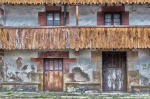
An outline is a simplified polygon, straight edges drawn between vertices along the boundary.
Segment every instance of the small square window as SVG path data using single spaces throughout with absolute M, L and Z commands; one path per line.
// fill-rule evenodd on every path
M 121 18 L 120 14 L 116 13 L 106 13 L 105 16 L 105 25 L 121 25 Z
M 60 12 L 48 12 L 47 15 L 47 25 L 50 26 L 59 26 L 60 24 Z

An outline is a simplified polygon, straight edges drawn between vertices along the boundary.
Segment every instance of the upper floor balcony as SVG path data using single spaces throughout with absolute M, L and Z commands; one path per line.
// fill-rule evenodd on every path
M 49 27 L 51 26 L 33 27 L 0 27 L 0 48 L 3 49 L 9 50 L 18 49 L 74 49 L 77 51 L 80 49 L 131 49 L 146 48 L 150 48 L 150 27 L 149 25 L 141 26 L 128 26 L 122 25 L 124 26 L 91 26 L 87 27 L 79 26 L 58 26 L 60 27 L 55 26 Z

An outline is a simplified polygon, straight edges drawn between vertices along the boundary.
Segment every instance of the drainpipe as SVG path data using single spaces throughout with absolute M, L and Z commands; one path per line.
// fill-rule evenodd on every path
M 66 18 L 67 14 L 66 10 L 67 4 L 64 4 L 64 26 L 66 26 Z
M 76 6 L 76 26 L 78 26 L 79 14 L 79 8 L 77 4 Z

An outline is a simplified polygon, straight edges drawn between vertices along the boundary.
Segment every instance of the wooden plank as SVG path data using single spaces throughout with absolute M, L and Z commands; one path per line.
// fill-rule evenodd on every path
M 63 67 L 63 63 L 62 59 L 45 59 L 44 64 L 45 64 L 44 69 L 44 90 L 47 91 L 45 90 L 52 91 L 62 91 L 63 89 L 63 72 L 62 74 Z
M 125 48 L 130 48 L 128 49 L 137 48 L 150 48 L 149 39 L 150 41 L 149 34 L 150 28 L 144 27 L 105 27 L 107 28 L 101 27 L 94 27 L 72 28 L 68 27 L 64 28 L 59 27 L 61 28 L 46 28 L 36 29 L 24 28 L 26 29 L 18 28 L 19 29 L 11 28 L 5 29 L 7 28 L 0 29 L 1 31 L 1 41 L 2 49 L 11 49 L 9 50 L 16 49 L 65 49 L 69 48 L 78 50 L 84 48 L 88 49 L 89 48 L 93 49 L 98 48 L 98 49 L 103 48 L 111 49 L 116 48 L 116 49 Z M 144 35 L 143 33 L 144 30 Z

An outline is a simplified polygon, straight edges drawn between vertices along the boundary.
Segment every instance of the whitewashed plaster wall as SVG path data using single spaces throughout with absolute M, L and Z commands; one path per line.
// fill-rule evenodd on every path
M 129 11 L 129 24 L 132 25 L 150 25 L 150 16 L 149 18 L 150 14 L 150 5 L 125 5 L 125 10 L 128 11 Z
M 134 65 L 134 70 L 139 70 L 140 77 L 139 78 L 139 84 L 142 85 L 150 85 L 150 53 L 149 49 L 139 49 L 137 50 L 138 52 L 138 58 Z
M 100 11 L 101 11 L 101 5 L 81 5 L 83 6 L 79 6 L 79 26 L 93 26 L 97 25 L 97 12 Z M 75 8 L 75 6 L 70 6 L 69 5 L 68 10 L 70 14 L 70 19 L 71 17 L 69 25 L 74 26 L 72 25 L 76 25 L 76 16 L 75 11 L 76 13 Z
M 38 12 L 41 12 L 45 10 L 44 5 L 5 5 L 4 9 L 5 9 L 6 25 L 7 26 L 38 26 Z
M 4 25 L 9 26 L 38 26 L 38 12 L 41 12 L 45 10 L 44 5 L 4 5 L 3 7 L 5 10 L 6 24 Z M 129 17 L 129 24 L 132 25 L 150 25 L 150 16 L 149 18 L 150 12 L 150 5 L 125 5 L 125 9 L 127 12 L 128 10 L 130 14 Z M 97 12 L 100 11 L 101 11 L 101 5 L 81 5 L 83 6 L 79 6 L 79 26 L 88 26 L 97 25 Z M 68 6 L 67 9 L 70 15 L 70 24 L 69 22 L 68 26 L 72 26 L 76 25 L 76 19 L 75 10 L 75 6 Z M 63 9 L 62 10 L 63 12 Z

